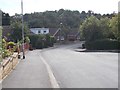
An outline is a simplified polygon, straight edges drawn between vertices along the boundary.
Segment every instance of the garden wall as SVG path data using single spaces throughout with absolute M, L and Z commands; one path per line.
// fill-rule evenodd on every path
M 18 53 L 14 53 L 11 57 L 7 58 L 4 60 L 3 59 L 2 65 L 0 69 L 0 79 L 3 79 L 14 69 L 18 62 Z

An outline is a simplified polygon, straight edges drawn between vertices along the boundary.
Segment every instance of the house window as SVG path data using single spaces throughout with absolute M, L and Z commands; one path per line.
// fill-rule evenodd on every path
M 38 34 L 42 33 L 40 32 L 42 31 L 38 31 Z
M 46 31 L 43 32 L 46 33 Z

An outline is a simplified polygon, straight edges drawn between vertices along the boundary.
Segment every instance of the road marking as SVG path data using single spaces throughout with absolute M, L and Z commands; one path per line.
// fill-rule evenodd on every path
M 56 79 L 50 67 L 43 57 L 42 57 L 40 53 L 40 57 L 43 62 L 45 65 L 47 69 L 49 76 L 52 87 L 53 88 L 60 88 L 59 84 L 58 84 Z

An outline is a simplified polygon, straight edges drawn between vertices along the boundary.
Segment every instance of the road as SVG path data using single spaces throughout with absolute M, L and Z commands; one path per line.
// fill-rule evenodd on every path
M 61 88 L 117 88 L 118 86 L 118 55 L 117 53 L 99 52 L 75 52 L 75 50 L 74 49 L 79 46 L 81 45 L 79 44 L 74 44 L 72 45 L 65 45 L 61 46 L 58 48 L 47 50 L 41 51 L 42 55 L 47 62 L 50 66 L 52 70 L 57 81 Z
M 21 60 L 17 67 L 16 68 L 3 82 L 3 88 L 51 88 L 51 82 L 55 79 L 60 88 L 117 88 L 118 86 L 118 55 L 117 53 L 101 52 L 77 52 L 75 51 L 76 47 L 81 46 L 80 42 L 75 44 L 63 45 L 56 46 L 53 48 L 46 49 L 42 50 L 36 50 L 28 52 L 25 60 Z M 54 79 L 52 76 L 50 79 L 50 74 L 51 72 L 54 76 Z M 49 68 L 50 66 L 50 70 L 48 70 Z M 46 66 L 47 63 L 47 68 Z

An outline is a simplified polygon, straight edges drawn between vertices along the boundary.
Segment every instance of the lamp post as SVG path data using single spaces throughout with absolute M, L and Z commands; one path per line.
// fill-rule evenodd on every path
M 22 46 L 23 55 L 23 59 L 25 59 L 25 55 L 24 48 L 24 26 L 23 13 L 23 0 L 21 0 L 21 8 L 22 20 L 22 37 L 23 41 Z
M 60 34 L 59 39 L 61 44 L 61 36 L 62 38 L 61 32 L 62 28 L 61 30 L 62 24 L 61 22 L 60 25 Z

